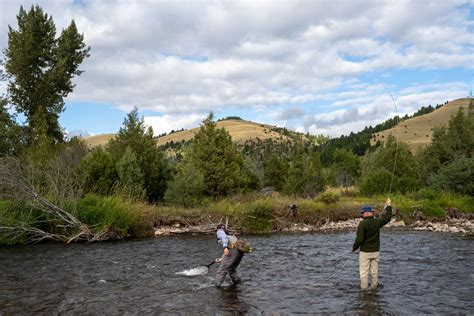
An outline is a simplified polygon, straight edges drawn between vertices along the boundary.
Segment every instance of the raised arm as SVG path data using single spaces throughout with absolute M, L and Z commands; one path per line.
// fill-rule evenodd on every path
M 384 214 L 380 217 L 380 221 L 379 222 L 381 227 L 385 225 L 390 222 L 392 215 L 392 211 L 391 202 L 390 198 L 387 198 L 385 205 L 385 210 Z

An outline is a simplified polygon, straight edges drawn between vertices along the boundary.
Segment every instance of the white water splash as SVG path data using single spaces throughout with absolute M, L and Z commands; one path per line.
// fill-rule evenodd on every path
M 179 272 L 174 273 L 178 275 L 190 276 L 194 276 L 205 275 L 207 274 L 209 270 L 208 267 L 204 266 L 200 266 L 202 267 L 197 267 L 190 269 L 189 269 Z

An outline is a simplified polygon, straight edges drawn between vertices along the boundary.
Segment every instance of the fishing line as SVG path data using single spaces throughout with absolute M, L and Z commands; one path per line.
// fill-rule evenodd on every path
M 393 181 L 396 168 L 396 164 L 397 160 L 398 152 L 399 141 L 395 138 L 396 144 L 395 157 L 393 166 L 392 175 L 389 188 L 389 195 L 391 194 L 392 190 Z M 397 106 L 394 98 L 393 97 L 393 96 L 387 87 L 385 86 L 386 91 L 388 92 L 392 100 L 393 104 L 395 108 L 397 120 L 397 124 L 399 124 L 399 116 Z

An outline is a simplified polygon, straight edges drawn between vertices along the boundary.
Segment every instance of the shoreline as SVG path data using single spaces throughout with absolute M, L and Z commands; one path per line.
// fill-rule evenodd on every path
M 426 231 L 457 234 L 462 235 L 474 235 L 474 220 L 461 218 L 448 218 L 444 220 L 431 221 L 429 220 L 417 220 L 407 225 L 404 221 L 393 218 L 384 228 L 412 231 Z M 340 232 L 350 230 L 355 230 L 362 219 L 354 219 L 334 221 L 329 221 L 321 225 L 317 225 L 301 223 L 293 223 L 282 228 L 263 233 L 271 234 L 286 233 L 311 232 Z M 154 237 L 168 236 L 182 234 L 187 235 L 213 234 L 214 228 L 209 225 L 187 225 L 183 227 L 179 222 L 172 225 L 164 225 L 154 228 Z M 230 229 L 231 233 L 241 234 L 241 231 Z

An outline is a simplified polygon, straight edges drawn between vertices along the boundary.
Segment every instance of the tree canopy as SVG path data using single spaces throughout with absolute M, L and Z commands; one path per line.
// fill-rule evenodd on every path
M 8 47 L 4 50 L 5 60 L 5 71 L 8 82 L 8 92 L 11 103 L 15 105 L 16 111 L 25 115 L 28 124 L 27 129 L 28 140 L 30 144 L 35 142 L 38 136 L 38 125 L 46 125 L 46 134 L 56 142 L 63 142 L 63 134 L 58 121 L 60 113 L 64 110 L 64 98 L 73 91 L 74 85 L 72 81 L 73 77 L 82 74 L 78 67 L 88 55 L 90 48 L 85 46 L 83 35 L 79 34 L 74 20 L 61 32 L 60 36 L 56 38 L 56 28 L 52 17 L 43 12 L 42 8 L 37 5 L 31 7 L 27 13 L 21 6 L 17 16 L 18 30 L 9 26 L 8 39 Z

